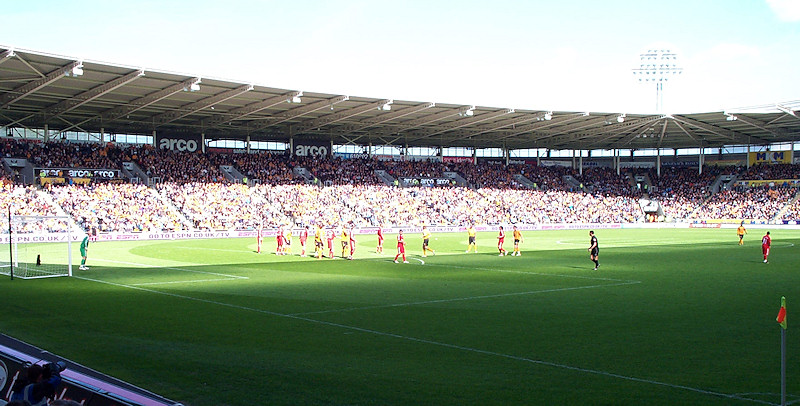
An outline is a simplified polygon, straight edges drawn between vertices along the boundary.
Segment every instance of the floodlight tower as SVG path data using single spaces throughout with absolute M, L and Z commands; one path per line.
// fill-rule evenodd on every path
M 642 84 L 655 84 L 656 88 L 656 112 L 663 113 L 663 84 L 671 80 L 675 80 L 684 70 L 678 66 L 677 54 L 667 49 L 657 48 L 659 49 L 649 49 L 640 55 L 640 63 L 639 67 L 632 70 L 635 78 Z

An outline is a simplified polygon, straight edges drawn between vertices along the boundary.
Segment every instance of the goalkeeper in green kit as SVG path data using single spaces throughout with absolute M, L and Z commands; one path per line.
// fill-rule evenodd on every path
M 89 268 L 85 266 L 85 265 L 87 258 L 87 254 L 89 242 L 89 236 L 85 235 L 80 245 L 81 263 L 80 267 L 78 268 L 81 270 L 88 270 Z

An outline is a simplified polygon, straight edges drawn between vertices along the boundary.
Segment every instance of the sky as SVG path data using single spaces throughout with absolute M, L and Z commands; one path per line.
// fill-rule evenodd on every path
M 638 83 L 631 71 L 640 64 L 640 54 L 649 49 L 667 49 L 677 54 L 682 75 L 663 87 L 663 113 L 734 111 L 742 107 L 800 101 L 800 48 L 800 0 L 711 0 L 633 1 L 611 0 L 542 1 L 536 0 L 451 1 L 227 0 L 223 1 L 3 0 L 3 23 L 0 27 L 0 45 L 70 57 L 229 80 L 277 88 L 365 97 L 516 109 L 618 113 L 652 113 L 656 111 L 656 85 Z

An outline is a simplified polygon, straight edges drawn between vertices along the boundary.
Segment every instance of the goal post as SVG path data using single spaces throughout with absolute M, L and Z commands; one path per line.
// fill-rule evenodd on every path
M 8 215 L 8 226 L 3 236 L 3 240 L 8 244 L 7 254 L 0 262 L 0 274 L 23 279 L 29 279 L 64 276 L 72 276 L 72 251 L 73 235 L 78 236 L 77 230 L 72 230 L 72 222 L 70 218 L 65 216 L 22 216 Z

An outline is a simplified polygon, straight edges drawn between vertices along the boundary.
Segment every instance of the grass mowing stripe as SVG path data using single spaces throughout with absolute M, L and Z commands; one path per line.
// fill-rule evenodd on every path
M 756 399 L 747 398 L 734 394 L 730 394 L 682 385 L 675 384 L 654 380 L 629 376 L 593 369 L 579 367 L 547 361 L 539 360 L 491 351 L 408 336 L 320 320 L 237 305 L 166 292 L 135 286 L 82 277 L 75 277 L 78 279 L 151 293 L 158 294 L 181 299 L 194 301 L 248 311 L 324 325 L 371 334 L 458 350 L 498 357 L 561 369 L 589 374 L 597 375 L 629 381 L 684 390 L 707 395 L 756 403 L 770 405 L 774 403 Z
M 594 285 L 577 287 L 559 288 L 520 292 L 516 292 L 488 295 L 481 295 L 477 296 L 423 301 L 382 305 L 367 306 L 309 312 L 287 314 L 290 316 L 295 316 L 317 314 L 331 313 L 352 311 L 373 309 L 398 307 L 450 302 L 474 300 L 506 297 L 565 291 L 606 287 L 622 286 L 627 285 L 641 283 L 636 281 L 612 284 Z

